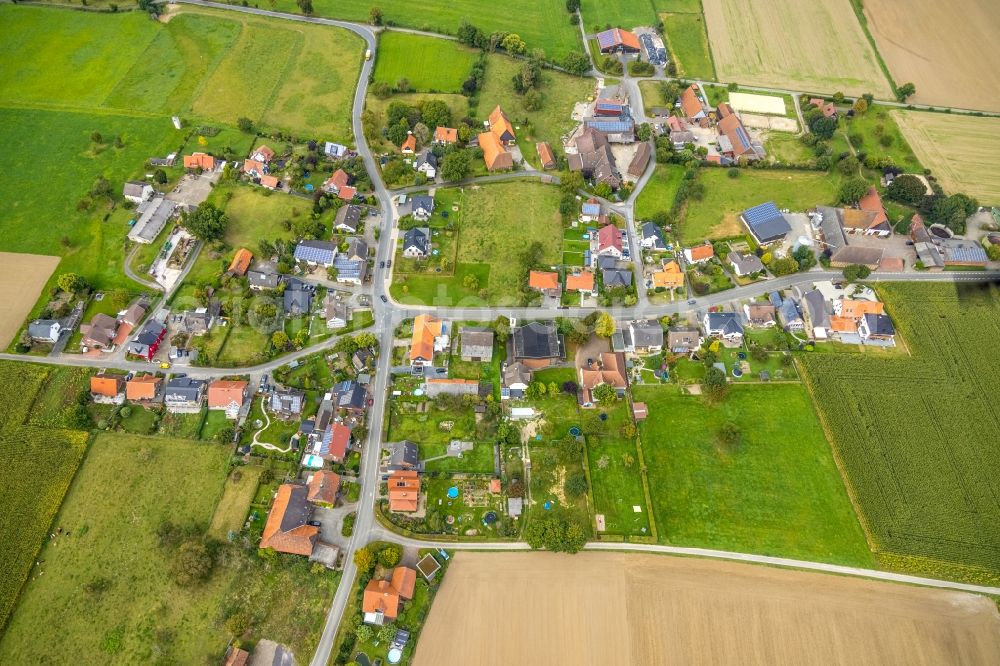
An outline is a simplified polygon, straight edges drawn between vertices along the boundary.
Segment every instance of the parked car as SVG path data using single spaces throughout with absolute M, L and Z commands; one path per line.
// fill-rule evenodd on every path
M 380 296 L 381 300 L 383 303 L 387 303 L 388 301 L 387 297 L 383 294 L 381 295 Z
M 380 263 L 380 268 L 384 269 L 386 267 L 386 263 L 383 259 Z

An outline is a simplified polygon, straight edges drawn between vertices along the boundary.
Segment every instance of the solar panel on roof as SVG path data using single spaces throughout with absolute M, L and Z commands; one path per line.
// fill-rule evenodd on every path
M 767 202 L 753 207 L 744 211 L 743 216 L 747 223 L 752 226 L 760 224 L 776 217 L 780 217 L 781 213 L 773 202 Z

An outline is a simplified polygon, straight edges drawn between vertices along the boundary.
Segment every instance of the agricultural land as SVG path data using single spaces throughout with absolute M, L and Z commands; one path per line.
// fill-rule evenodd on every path
M 620 27 L 630 30 L 636 27 L 645 26 L 654 26 L 656 22 L 656 15 L 651 4 L 648 0 L 609 0 L 605 1 L 597 0 L 582 0 L 580 10 L 585 29 L 589 32 L 596 32 L 607 27 Z
M 33 306 L 41 291 L 59 263 L 59 257 L 51 256 L 0 252 L 0 313 L 4 313 L 0 324 L 0 348 L 6 347 L 15 336 L 22 322 Z
M 546 553 L 459 553 L 454 556 L 418 643 L 413 663 L 417 666 L 468 661 L 476 663 L 595 663 L 614 665 L 649 664 L 734 663 L 752 654 L 763 663 L 875 662 L 882 663 L 988 663 L 1000 659 L 1000 616 L 993 601 L 978 596 L 817 574 L 694 559 L 632 554 L 584 553 L 572 556 Z M 507 641 L 494 641 L 498 631 L 521 638 Z M 742 626 L 739 632 L 719 632 L 719 626 Z
M 885 97 L 891 96 L 891 89 L 880 67 L 875 53 L 866 38 L 848 0 L 820 3 L 805 3 L 794 0 L 704 0 L 704 12 L 717 75 L 722 81 L 814 91 L 841 91 L 847 94 L 873 93 Z
M 989 473 L 1000 464 L 994 441 L 1000 426 L 1000 415 L 992 398 L 1000 371 L 1000 357 L 980 352 L 1000 333 L 1000 292 L 993 286 L 915 285 L 880 286 L 880 294 L 913 356 L 904 358 L 843 354 L 804 355 L 801 360 L 806 376 L 880 566 L 942 577 L 1000 582 L 1000 557 L 995 546 L 1000 540 L 1000 509 L 996 475 Z
M 373 81 L 395 86 L 402 79 L 407 79 L 412 90 L 419 92 L 457 93 L 461 91 L 462 83 L 468 78 L 470 70 L 477 57 L 477 51 L 461 46 L 450 40 L 398 32 L 389 31 L 380 35 L 379 50 Z
M 704 15 L 699 2 L 695 12 L 681 12 L 661 14 L 669 50 L 677 65 L 678 75 L 698 79 L 715 80 L 716 74 L 708 39 Z
M 994 47 L 977 50 L 977 58 L 968 58 L 970 45 L 994 44 L 1000 28 L 1000 13 L 994 0 L 964 0 L 946 5 L 928 0 L 915 0 L 902 4 L 886 0 L 864 0 L 863 8 L 868 28 L 874 38 L 880 53 L 897 84 L 913 82 L 917 90 L 911 101 L 924 104 L 975 109 L 987 111 L 1000 111 L 1000 55 Z
M 982 205 L 1000 204 L 1000 172 L 995 157 L 995 151 L 1000 145 L 1000 118 L 964 116 L 910 111 L 893 111 L 892 115 L 898 124 L 901 132 L 923 164 L 930 169 L 947 193 L 964 192 L 979 199 Z

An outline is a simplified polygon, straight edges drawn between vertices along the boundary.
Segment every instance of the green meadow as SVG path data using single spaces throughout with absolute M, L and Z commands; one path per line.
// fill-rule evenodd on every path
M 389 31 L 380 36 L 374 80 L 394 87 L 400 79 L 407 79 L 412 90 L 419 92 L 434 92 L 455 93 L 461 91 L 463 81 L 468 78 L 471 69 L 477 58 L 477 52 L 470 48 L 462 46 L 453 41 L 413 34 Z

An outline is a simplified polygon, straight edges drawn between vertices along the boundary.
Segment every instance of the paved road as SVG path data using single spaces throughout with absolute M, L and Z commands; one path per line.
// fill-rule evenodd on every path
M 136 243 L 127 256 L 124 263 L 124 273 L 131 279 L 147 288 L 157 291 L 163 291 L 163 286 L 155 282 L 148 281 L 147 279 L 133 272 L 131 264 L 134 257 L 142 246 Z

